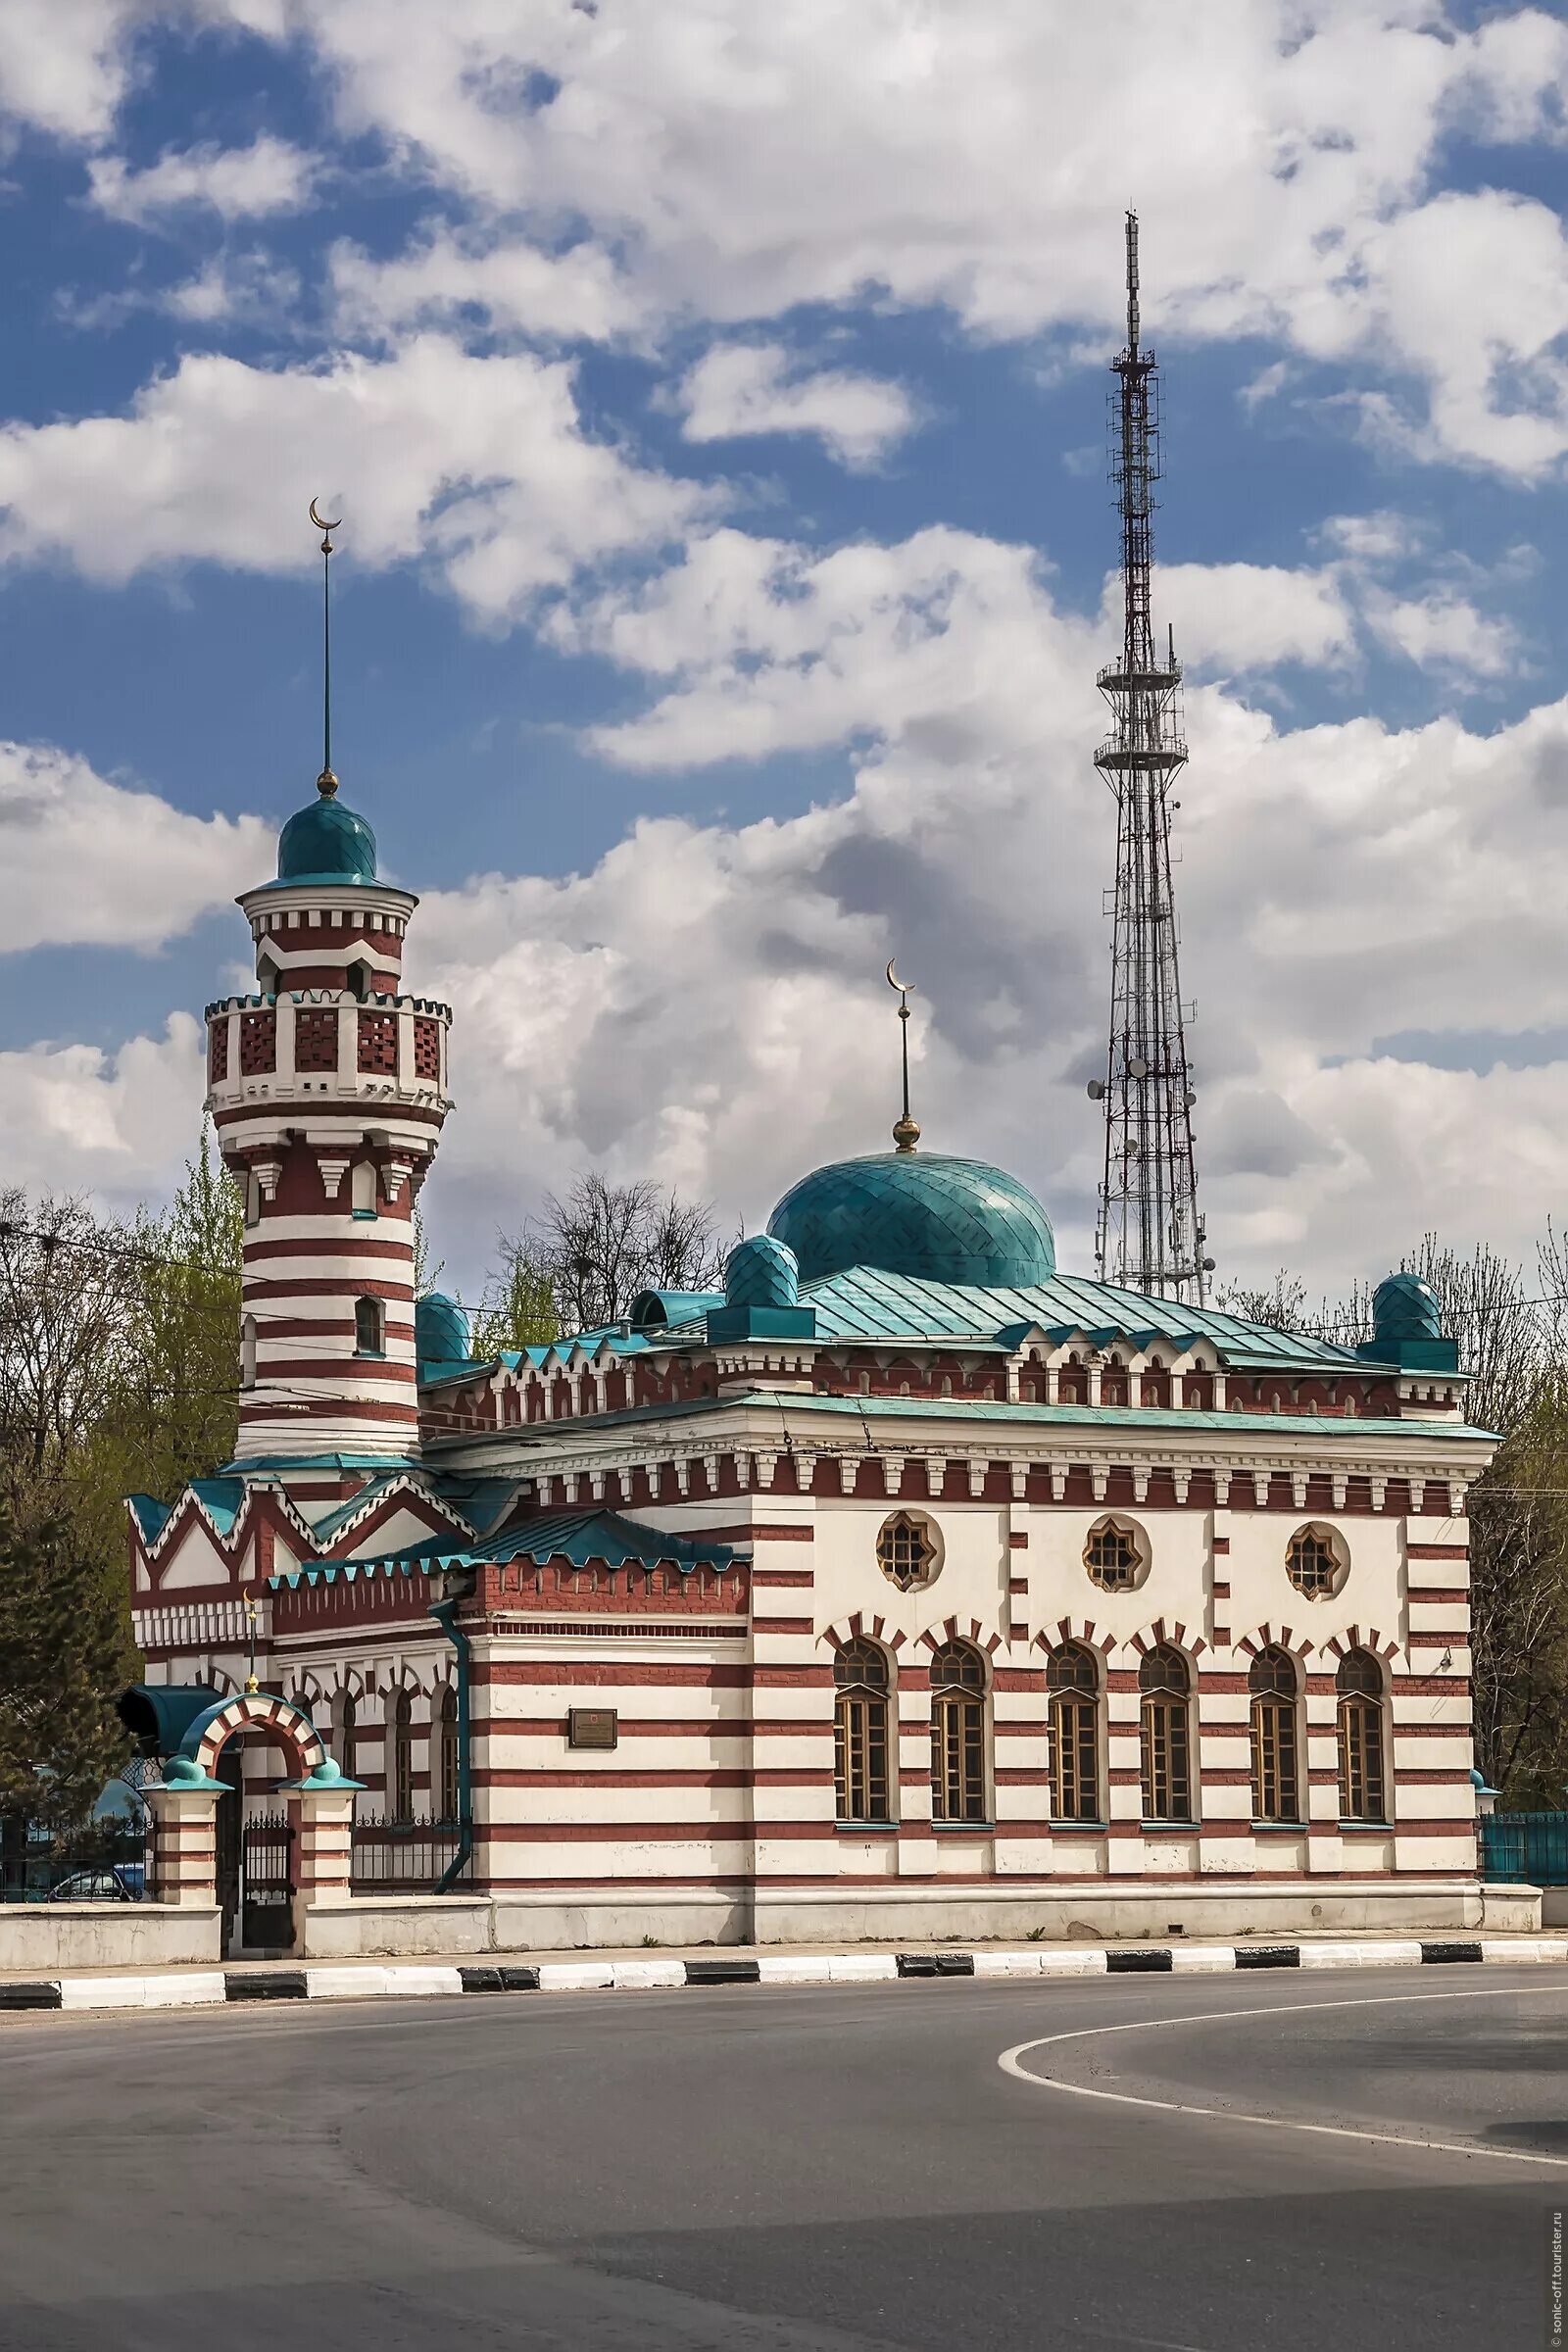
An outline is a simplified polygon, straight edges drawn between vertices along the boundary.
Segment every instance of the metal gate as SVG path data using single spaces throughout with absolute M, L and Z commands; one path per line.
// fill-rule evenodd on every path
M 245 1819 L 241 1847 L 240 1920 L 242 1944 L 249 1950 L 291 1950 L 294 1939 L 293 1901 L 293 1831 L 285 1813 L 252 1814 Z

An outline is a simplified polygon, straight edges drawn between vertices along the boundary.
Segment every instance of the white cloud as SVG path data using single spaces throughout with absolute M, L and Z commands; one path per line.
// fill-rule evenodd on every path
M 1494 141 L 1558 131 L 1568 29 L 1526 8 L 1464 31 L 1410 4 L 1370 11 L 1336 0 L 1131 0 L 1088 12 L 1066 0 L 992 0 L 981 24 L 962 0 L 871 0 L 848 16 L 820 0 L 707 0 L 673 28 L 662 10 L 391 9 L 302 0 L 288 22 L 316 42 L 348 132 L 376 131 L 405 163 L 475 211 L 468 246 L 554 243 L 564 228 L 613 254 L 643 316 L 744 321 L 872 296 L 946 306 L 977 336 L 1119 330 L 1120 202 L 1147 206 L 1146 309 L 1152 326 L 1200 336 L 1266 335 L 1299 353 L 1416 383 L 1416 400 L 1392 396 L 1389 417 L 1420 452 L 1538 474 L 1568 450 L 1568 390 L 1552 342 L 1568 317 L 1568 258 L 1544 205 L 1498 190 L 1433 195 L 1445 142 L 1468 129 Z
M 64 138 L 82 140 L 107 134 L 126 86 L 125 47 L 132 26 L 144 13 L 139 0 L 74 0 L 68 9 L 55 0 L 7 0 L 0 12 L 0 113 Z
M 1354 655 L 1354 618 L 1336 572 L 1237 563 L 1233 564 L 1160 565 L 1155 577 L 1155 600 L 1159 615 L 1168 615 L 1176 633 L 1176 651 L 1189 670 L 1222 670 L 1239 674 L 1296 662 L 1310 666 L 1341 665 Z M 1102 626 L 1119 634 L 1121 589 L 1118 575 L 1107 581 Z
M 489 1233 L 585 1164 L 658 1175 L 717 1197 L 726 1217 L 758 1224 L 792 1178 L 822 1157 L 883 1148 L 896 1104 L 897 1042 L 879 967 L 894 951 L 919 981 L 913 1095 L 929 1147 L 995 1156 L 1036 1186 L 1059 1222 L 1065 1263 L 1087 1266 L 1100 1133 L 1078 1068 L 1102 1037 L 1108 975 L 1099 895 L 1113 866 L 1113 808 L 1089 764 L 1084 713 L 1052 691 L 1081 650 L 1078 631 L 1038 599 L 1009 624 L 1011 654 L 1036 658 L 1044 691 L 1004 709 L 995 727 L 966 706 L 945 735 L 932 710 L 866 757 L 848 800 L 793 818 L 730 826 L 646 821 L 590 871 L 559 881 L 494 877 L 425 898 L 412 944 L 417 981 L 454 1003 L 459 1102 L 425 1204 L 441 1247 L 467 1280 Z M 1183 788 L 1184 987 L 1196 997 L 1200 1185 L 1223 1273 L 1265 1273 L 1287 1260 L 1326 1287 L 1383 1271 L 1427 1224 L 1520 1250 L 1557 1203 L 1568 1062 L 1477 1075 L 1371 1057 L 1377 1034 L 1519 1025 L 1518 971 L 1536 974 L 1529 1025 L 1568 1023 L 1568 981 L 1555 947 L 1568 862 L 1556 814 L 1568 802 L 1568 703 L 1486 738 L 1448 721 L 1396 734 L 1363 720 L 1286 732 L 1212 687 L 1192 696 L 1193 765 Z
M 41 944 L 154 948 L 183 933 L 205 912 L 226 903 L 271 865 L 270 830 L 254 816 L 199 818 L 176 809 L 150 792 L 132 790 L 98 776 L 86 762 L 53 747 L 0 742 L 0 950 L 18 952 Z
M 1107 968 L 1099 896 L 1113 867 L 1113 808 L 1089 763 L 1095 721 L 1083 622 L 1055 612 L 1041 583 L 998 555 L 992 575 L 970 561 L 939 640 L 894 670 L 883 621 L 835 643 L 837 725 L 869 741 L 847 798 L 783 821 L 645 821 L 588 871 L 561 879 L 500 875 L 426 894 L 411 937 L 411 984 L 453 1002 L 457 1107 L 424 1203 L 456 1277 L 471 1283 L 497 1219 L 514 1222 L 580 1166 L 652 1173 L 717 1198 L 726 1218 L 758 1224 L 792 1178 L 821 1157 L 882 1148 L 896 1106 L 897 1038 L 880 967 L 895 951 L 917 981 L 913 1094 L 929 1146 L 996 1157 L 1035 1185 L 1058 1221 L 1064 1264 L 1087 1266 L 1100 1133 L 1080 1079 L 1104 1031 Z M 1368 720 L 1286 730 L 1217 686 L 1189 696 L 1193 762 L 1182 787 L 1184 988 L 1195 997 L 1200 1187 L 1223 1274 L 1296 1264 L 1314 1288 L 1380 1273 L 1428 1224 L 1519 1252 L 1558 1201 L 1568 1060 L 1475 1074 L 1373 1054 L 1374 1039 L 1404 1031 L 1430 1034 L 1568 1031 L 1558 911 L 1568 891 L 1568 700 L 1486 737 L 1447 719 L 1398 733 Z M 165 1182 L 193 1133 L 202 1088 L 195 1027 L 180 1015 L 163 1040 L 134 1039 L 116 1055 L 57 1041 L 0 1057 L 0 1109 L 24 1177 L 130 1194 Z M 110 835 L 100 863 L 144 875 L 179 820 L 147 795 L 85 803 Z M 763 682 L 771 728 L 829 730 L 800 662 L 791 685 Z M 33 865 L 30 894 L 60 904 L 78 837 L 59 815 L 53 861 Z M 635 615 L 650 659 L 675 660 L 691 627 L 662 612 Z M 928 589 L 958 550 L 903 557 Z M 741 636 L 758 634 L 757 596 L 738 591 Z M 877 693 L 899 716 L 880 731 L 864 715 Z M 234 843 L 245 880 L 261 868 L 260 845 Z M 202 868 L 190 905 L 233 881 Z M 986 676 L 967 672 L 993 638 Z M 1012 669 L 1025 687 L 993 694 Z
M 160 284 L 143 276 L 89 296 L 64 289 L 56 298 L 57 314 L 70 324 L 83 330 L 115 329 L 136 313 L 163 314 L 189 327 L 212 327 L 239 322 L 277 324 L 283 321 L 299 297 L 298 274 L 262 252 L 235 254 L 226 252 L 211 257 L 192 277 Z
M 1363 604 L 1368 623 L 1380 640 L 1422 667 L 1448 678 L 1494 679 L 1517 675 L 1522 660 L 1517 631 L 1506 618 L 1482 614 L 1471 601 L 1450 588 L 1440 587 L 1418 597 L 1400 598 L 1369 595 Z
M 840 462 L 852 467 L 871 466 L 914 426 L 914 406 L 902 385 L 862 372 L 806 368 L 781 345 L 734 343 L 714 346 L 691 368 L 672 399 L 684 415 L 683 435 L 698 444 L 747 435 L 816 435 Z
M 1402 560 L 1419 552 L 1428 539 L 1427 527 L 1416 518 L 1390 509 L 1367 514 L 1335 515 L 1326 519 L 1313 534 L 1316 542 L 1357 564 L 1378 565 Z
M 302 483 L 347 503 L 346 549 L 373 567 L 426 557 L 475 613 L 494 620 L 516 614 L 539 590 L 566 582 L 579 566 L 673 536 L 703 509 L 703 494 L 634 462 L 580 427 L 570 367 L 521 354 L 475 357 L 443 336 L 417 337 L 381 361 L 348 355 L 325 367 L 265 369 L 220 355 L 192 355 L 138 395 L 129 415 L 0 430 L 0 554 L 11 560 L 65 557 L 91 578 L 121 582 L 142 568 L 207 560 L 263 571 L 300 568 L 312 556 L 298 514 Z
M 298 211 L 310 201 L 319 167 L 318 159 L 270 134 L 261 134 L 247 148 L 226 150 L 211 144 L 165 152 L 156 163 L 142 170 L 131 169 L 122 157 L 110 155 L 89 161 L 89 199 L 102 213 L 128 223 L 145 226 L 172 213 L 192 208 L 211 210 L 225 220 L 266 217 Z
M 162 1037 L 136 1036 L 111 1054 L 87 1045 L 44 1043 L 25 1050 L 0 1052 L 0 1129 L 5 1136 L 6 1180 L 27 1188 L 73 1193 L 95 1192 L 119 1208 L 169 1192 L 199 1138 L 204 1081 L 203 1036 L 195 1019 L 187 1013 L 173 1013 Z
M 590 243 L 552 253 L 521 240 L 491 244 L 442 227 L 389 260 L 376 260 L 348 241 L 334 245 L 327 259 L 339 324 L 345 332 L 389 338 L 415 326 L 451 321 L 465 312 L 476 312 L 494 332 L 600 342 L 628 333 L 643 319 L 643 307 L 607 253 Z

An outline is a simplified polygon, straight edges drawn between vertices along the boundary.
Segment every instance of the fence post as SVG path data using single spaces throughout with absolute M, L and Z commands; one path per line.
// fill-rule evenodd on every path
M 351 1901 L 352 1831 L 355 1797 L 363 1785 L 344 1777 L 336 1761 L 329 1756 L 303 1780 L 279 1785 L 287 1799 L 295 1859 L 294 1948 L 302 1957 L 309 1954 L 308 1921 L 311 1910 L 345 1905 Z
M 186 1908 L 217 1908 L 217 1809 L 224 1785 L 207 1777 L 193 1759 L 176 1756 L 166 1763 L 164 1784 L 146 1788 L 144 1794 L 154 1818 L 154 1897 L 158 1902 Z

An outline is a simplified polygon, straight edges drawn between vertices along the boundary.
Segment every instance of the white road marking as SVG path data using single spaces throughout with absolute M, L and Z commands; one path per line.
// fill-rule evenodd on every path
M 1517 1987 L 1393 1995 L 1204 2013 L 1074 2030 L 1018 2043 L 999 2056 L 998 2067 L 1030 2084 L 1073 2095 L 1186 2116 L 1413 2149 L 1425 2153 L 1441 2152 L 1568 2170 L 1568 2158 L 1491 2147 L 1475 2141 L 1453 2143 L 1394 2133 L 1296 2120 L 1105 2090 L 1033 2073 L 1020 2062 L 1030 2052 L 1062 2043 L 1113 2034 L 1147 2032 L 1181 2026 L 1247 2021 L 1337 2009 L 1452 2000 L 1515 1997 L 1534 1991 L 1562 1993 L 1561 1986 Z

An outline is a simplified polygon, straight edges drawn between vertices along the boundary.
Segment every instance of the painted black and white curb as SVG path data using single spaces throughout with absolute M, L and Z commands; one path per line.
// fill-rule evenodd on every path
M 1319 1970 L 1396 1966 L 1568 1961 L 1568 1936 L 1401 1940 L 1379 1938 L 1204 1945 L 1063 1947 L 868 1953 L 753 1955 L 423 1965 L 404 1963 L 166 1971 L 139 1976 L 72 1976 L 32 1982 L 0 1982 L 0 2011 L 156 2009 L 241 2003 L 540 1991 L 644 1990 L 751 1984 L 795 1987 L 949 1977 L 987 1979 L 1066 1979 L 1102 1975 L 1196 1974 L 1264 1969 Z

